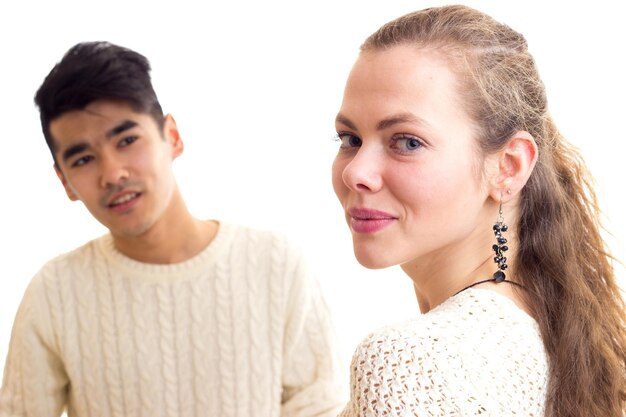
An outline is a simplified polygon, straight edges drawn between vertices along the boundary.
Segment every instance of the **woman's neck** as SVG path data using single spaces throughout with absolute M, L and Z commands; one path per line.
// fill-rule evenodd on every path
M 494 265 L 491 255 L 482 250 L 480 254 L 472 256 L 468 253 L 464 255 L 443 253 L 438 256 L 430 256 L 428 260 L 415 260 L 402 265 L 402 269 L 413 281 L 418 303 L 422 313 L 426 313 L 446 300 L 460 290 L 475 282 L 490 278 L 498 267 Z

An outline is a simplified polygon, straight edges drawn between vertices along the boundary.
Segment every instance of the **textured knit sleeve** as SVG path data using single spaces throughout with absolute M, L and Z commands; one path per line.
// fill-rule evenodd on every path
M 488 290 L 465 291 L 420 318 L 374 332 L 359 345 L 354 354 L 351 366 L 351 400 L 340 417 L 403 417 L 408 416 L 431 417 L 512 417 L 517 416 L 542 417 L 547 373 L 547 360 L 538 329 L 533 320 L 503 296 Z
M 0 417 L 20 417 L 24 416 L 51 417 L 60 416 L 65 406 L 68 380 L 59 357 L 51 325 L 49 304 L 46 299 L 45 272 L 42 270 L 29 285 L 17 313 L 12 332 L 0 396 Z
M 351 401 L 340 417 L 402 417 L 406 416 L 437 417 L 460 415 L 454 397 L 455 389 L 454 385 L 440 369 L 440 362 L 443 358 L 433 351 L 427 340 L 422 341 L 404 337 L 394 332 L 388 334 L 377 334 L 363 341 L 356 350 L 351 366 Z M 446 358 L 449 362 L 446 367 L 455 368 L 455 358 Z
M 287 315 L 284 344 L 283 379 L 283 404 L 281 413 L 282 417 L 336 417 L 347 401 L 347 392 L 344 396 L 343 384 L 340 378 L 340 361 L 336 344 L 336 336 L 328 308 L 325 302 L 319 283 L 297 250 L 288 247 L 289 257 L 293 260 L 287 263 L 286 278 L 285 276 L 287 290 L 286 297 Z

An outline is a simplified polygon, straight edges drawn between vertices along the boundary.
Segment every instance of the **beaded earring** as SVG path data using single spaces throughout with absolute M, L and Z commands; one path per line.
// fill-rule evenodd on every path
M 493 279 L 497 282 L 501 282 L 505 280 L 506 276 L 504 272 L 508 266 L 506 263 L 507 259 L 503 254 L 509 249 L 507 245 L 506 247 L 507 239 L 501 234 L 508 231 L 508 227 L 504 222 L 502 207 L 502 201 L 500 201 L 499 210 L 499 214 L 495 224 L 494 223 L 493 229 L 496 239 L 496 243 L 492 247 L 495 253 L 494 261 L 498 266 L 498 270 L 493 275 Z
M 495 253 L 494 261 L 497 265 L 498 269 L 492 276 L 492 278 L 481 280 L 473 283 L 456 292 L 454 296 L 474 286 L 488 282 L 497 282 L 495 283 L 505 282 L 519 287 L 525 289 L 525 287 L 519 283 L 510 280 L 506 280 L 506 276 L 504 272 L 508 267 L 507 263 L 507 259 L 503 254 L 510 249 L 506 246 L 507 240 L 502 234 L 508 231 L 508 227 L 504 222 L 502 207 L 502 199 L 500 199 L 499 212 L 497 220 L 493 227 L 493 229 L 496 239 L 496 243 L 491 247 Z M 510 190 L 507 189 L 507 193 L 510 194 Z

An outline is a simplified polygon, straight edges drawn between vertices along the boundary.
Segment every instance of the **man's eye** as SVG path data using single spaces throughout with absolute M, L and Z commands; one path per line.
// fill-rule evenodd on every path
M 129 136 L 124 138 L 119 142 L 119 146 L 121 147 L 124 147 L 129 145 L 136 141 L 139 138 L 136 136 Z
M 92 157 L 94 156 L 88 155 L 86 155 L 74 161 L 71 166 L 74 167 L 78 167 L 83 166 L 88 163 L 95 158 Z

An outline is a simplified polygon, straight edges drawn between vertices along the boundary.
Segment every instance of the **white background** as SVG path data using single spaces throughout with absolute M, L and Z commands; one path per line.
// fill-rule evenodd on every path
M 52 162 L 42 135 L 33 96 L 46 74 L 69 47 L 80 41 L 107 40 L 137 50 L 152 60 L 154 85 L 165 111 L 175 115 L 187 149 L 175 164 L 176 176 L 192 212 L 200 218 L 213 218 L 282 231 L 303 248 L 318 275 L 333 314 L 346 371 L 354 347 L 369 330 L 419 313 L 410 282 L 398 268 L 372 272 L 359 266 L 353 257 L 350 235 L 331 187 L 330 169 L 337 145 L 333 140 L 334 117 L 340 105 L 344 82 L 362 41 L 384 22 L 415 9 L 444 3 L 435 1 L 254 1 L 205 2 L 119 1 L 97 2 L 60 0 L 4 2 L 0 27 L 0 125 L 2 129 L 0 163 L 0 371 L 4 363 L 13 319 L 27 283 L 45 261 L 105 232 L 80 204 L 68 201 L 52 169 Z M 483 10 L 525 34 L 547 86 L 552 112 L 563 133 L 581 149 L 597 180 L 604 222 L 614 236 L 606 236 L 615 256 L 625 260 L 624 180 L 626 87 L 624 61 L 625 25 L 612 1 L 598 0 L 593 2 L 501 1 L 467 1 L 463 3 Z M 618 267 L 620 279 L 625 280 L 624 268 Z

